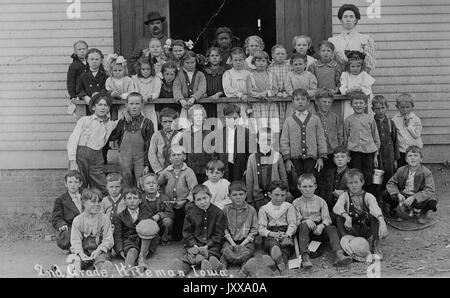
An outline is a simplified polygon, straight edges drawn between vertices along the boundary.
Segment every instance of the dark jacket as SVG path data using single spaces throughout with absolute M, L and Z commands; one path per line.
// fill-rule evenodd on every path
M 387 117 L 383 118 L 385 119 L 379 120 L 375 118 L 379 136 L 380 138 L 380 146 L 378 158 L 379 165 L 380 169 L 385 170 L 384 176 L 384 180 L 387 182 L 390 177 L 394 174 L 394 162 L 399 159 L 400 159 L 400 155 L 397 134 L 397 130 L 395 125 L 393 121 Z
M 161 220 L 165 218 L 169 218 L 173 220 L 175 216 L 173 209 L 173 205 L 168 202 L 172 202 L 168 196 L 162 193 L 160 193 L 155 202 L 150 202 L 150 201 L 146 199 L 146 195 L 144 194 L 141 199 L 141 204 L 142 208 L 146 208 L 151 215 L 152 218 L 155 215 L 159 215 Z
M 229 174 L 228 167 L 227 138 L 227 127 L 215 130 L 215 154 L 212 156 L 222 161 L 225 165 L 225 170 L 224 177 L 230 181 L 235 180 L 242 180 L 247 167 L 247 163 L 250 152 L 255 152 L 257 147 L 256 144 L 256 135 L 250 135 L 249 129 L 239 125 L 236 126 L 234 139 L 233 172 Z
M 57 230 L 66 224 L 69 228 L 72 226 L 73 219 L 80 214 L 78 209 L 70 196 L 68 192 L 66 192 L 55 200 L 51 221 L 53 226 Z
M 113 237 L 114 237 L 114 249 L 117 254 L 123 251 L 126 251 L 128 243 L 132 243 L 136 241 L 139 237 L 136 230 L 136 225 L 142 220 L 147 219 L 151 219 L 152 216 L 148 210 L 142 206 L 140 206 L 137 220 L 134 222 L 127 208 L 124 210 L 115 217 Z
M 141 114 L 141 115 L 137 116 L 133 121 L 138 121 L 139 127 L 142 127 L 141 132 L 142 136 L 144 140 L 144 153 L 145 151 L 144 158 L 145 166 L 151 167 L 148 158 L 148 153 L 151 139 L 154 133 L 154 126 L 152 121 Z M 121 146 L 123 137 L 124 135 L 125 127 L 127 124 L 124 118 L 119 120 L 119 121 L 116 127 L 110 136 L 109 141 L 113 141 L 118 140 L 119 151 Z
M 108 77 L 106 73 L 100 68 L 95 78 L 91 71 L 87 71 L 80 76 L 77 82 L 76 87 L 76 94 L 81 100 L 85 95 L 92 97 L 93 92 L 106 92 L 105 84 Z
M 332 168 L 327 170 L 320 173 L 317 182 L 318 182 L 317 195 L 324 199 L 328 206 L 329 210 L 332 210 L 338 198 L 334 197 L 332 193 L 336 190 L 347 190 L 346 180 L 345 177 L 345 173 L 348 169 L 347 167 L 339 176 L 336 168 Z M 335 183 L 336 178 L 336 187 L 333 187 Z
M 202 246 L 206 245 L 210 248 L 216 247 L 221 248 L 224 242 L 224 238 L 226 223 L 226 218 L 222 210 L 213 204 L 206 210 L 203 210 L 195 206 L 191 208 L 185 218 L 183 229 L 183 239 L 186 247 L 191 247 L 195 245 Z
M 87 63 L 85 64 L 80 60 L 76 54 L 72 54 L 71 59 L 72 57 L 73 61 L 70 65 L 67 74 L 67 89 L 71 99 L 77 97 L 76 86 L 77 81 L 79 77 L 89 69 L 89 67 Z
M 422 165 L 417 169 L 414 178 L 414 197 L 419 204 L 428 200 L 439 200 L 435 192 L 435 185 L 432 173 L 429 169 Z M 409 170 L 409 164 L 398 169 L 388 182 L 386 186 L 387 190 L 391 196 L 396 195 L 404 190 L 407 182 Z

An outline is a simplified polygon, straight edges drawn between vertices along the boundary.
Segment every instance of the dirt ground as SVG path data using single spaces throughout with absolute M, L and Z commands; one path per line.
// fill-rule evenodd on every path
M 378 273 L 380 277 L 450 277 L 450 187 L 449 183 L 450 169 L 446 167 L 434 166 L 432 168 L 440 200 L 438 204 L 438 211 L 430 216 L 438 220 L 436 224 L 426 229 L 412 232 L 400 231 L 388 226 L 389 235 L 382 243 L 384 258 L 380 265 Z M 66 254 L 57 247 L 54 241 L 45 240 L 46 236 L 55 233 L 48 226 L 49 214 L 44 214 L 40 217 L 27 215 L 15 215 L 0 216 L 0 253 L 2 257 L 0 261 L 0 277 L 38 277 L 40 269 L 46 271 L 50 269 L 52 265 L 57 265 L 64 273 L 66 269 Z M 312 260 L 314 266 L 311 270 L 291 269 L 284 277 L 366 277 L 369 264 L 355 262 L 345 268 L 336 268 L 332 266 L 333 255 L 328 249 L 325 254 L 318 258 Z M 166 247 L 160 247 L 154 257 L 148 260 L 149 268 L 154 274 L 158 270 L 167 270 L 171 260 L 182 255 L 183 251 L 182 243 L 174 243 Z M 265 277 L 263 270 L 258 270 L 258 276 Z M 233 268 L 229 273 L 233 275 L 237 274 L 237 269 Z M 261 259 L 261 251 L 257 251 L 257 257 Z M 119 260 L 115 258 L 112 263 L 118 264 Z M 121 276 L 116 272 L 115 277 Z

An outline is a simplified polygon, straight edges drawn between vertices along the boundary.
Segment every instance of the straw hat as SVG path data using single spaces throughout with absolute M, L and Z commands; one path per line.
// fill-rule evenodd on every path
M 152 239 L 157 235 L 159 231 L 159 227 L 157 223 L 154 220 L 150 219 L 144 219 L 137 224 L 136 229 L 136 230 L 138 234 L 141 239 L 145 239 L 147 240 Z
M 340 243 L 343 250 L 354 259 L 357 261 L 362 262 L 366 262 L 367 258 L 367 256 L 371 254 L 369 244 L 367 240 L 365 238 L 361 237 L 355 237 L 351 235 L 346 235 L 341 238 L 341 239 Z

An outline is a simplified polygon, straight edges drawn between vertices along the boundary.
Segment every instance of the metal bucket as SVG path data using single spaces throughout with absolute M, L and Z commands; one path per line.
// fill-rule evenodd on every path
M 377 185 L 381 185 L 383 182 L 384 175 L 384 171 L 379 169 L 374 169 L 372 183 Z

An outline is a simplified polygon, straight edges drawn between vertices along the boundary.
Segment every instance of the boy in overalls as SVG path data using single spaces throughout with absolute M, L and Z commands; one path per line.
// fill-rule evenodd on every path
M 136 186 L 143 174 L 149 172 L 150 165 L 147 154 L 152 136 L 154 132 L 154 127 L 152 121 L 144 116 L 141 112 L 144 104 L 142 95 L 136 92 L 132 92 L 127 97 L 127 108 L 132 120 L 128 122 L 122 118 L 110 137 L 110 141 L 118 140 L 119 146 L 119 163 L 123 178 L 124 187 Z

